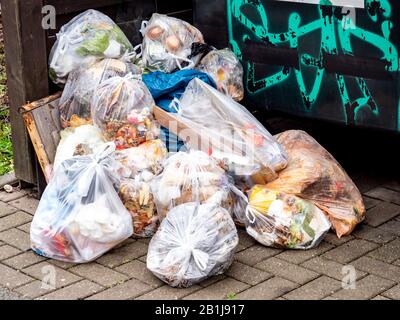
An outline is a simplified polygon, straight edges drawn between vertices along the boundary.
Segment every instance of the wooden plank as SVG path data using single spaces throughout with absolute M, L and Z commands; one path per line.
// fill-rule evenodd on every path
M 48 182 L 50 170 L 49 169 L 53 163 L 57 147 L 60 139 L 59 134 L 61 129 L 58 111 L 58 103 L 61 92 L 39 100 L 21 107 L 21 111 L 32 142 L 41 168 L 46 179 Z
M 12 137 L 14 156 L 14 166 L 16 177 L 21 180 L 27 182 L 32 183 L 36 182 L 35 156 L 21 116 L 18 112 L 19 107 L 29 101 L 32 101 L 44 96 L 48 96 L 48 90 L 45 31 L 43 30 L 41 25 L 42 15 L 41 11 L 42 7 L 42 0 L 1 0 L 4 34 L 8 90 L 11 109 L 10 116 L 12 127 Z

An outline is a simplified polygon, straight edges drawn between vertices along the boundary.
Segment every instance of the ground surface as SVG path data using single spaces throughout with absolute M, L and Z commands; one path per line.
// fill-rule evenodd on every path
M 30 221 L 39 201 L 30 196 L 28 190 L 11 193 L 0 192 L 0 288 L 0 299 L 24 298 L 35 299 L 400 299 L 400 183 L 387 179 L 368 177 L 364 175 L 353 175 L 355 181 L 363 193 L 368 211 L 366 221 L 356 229 L 352 236 L 339 239 L 331 232 L 317 249 L 306 251 L 283 251 L 264 247 L 255 243 L 242 229 L 240 233 L 240 244 L 237 249 L 234 263 L 225 275 L 212 278 L 188 289 L 173 289 L 164 284 L 147 271 L 145 264 L 148 240 L 128 240 L 120 247 L 110 252 L 92 263 L 83 265 L 73 265 L 45 259 L 36 255 L 30 250 L 29 235 Z M 355 289 L 342 289 L 343 269 L 346 265 L 354 266 L 356 273 Z M 41 280 L 47 275 L 49 265 L 56 269 L 56 287 L 48 290 Z

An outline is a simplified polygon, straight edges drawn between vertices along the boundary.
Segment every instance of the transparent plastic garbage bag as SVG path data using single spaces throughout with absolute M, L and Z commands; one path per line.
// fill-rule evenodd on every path
M 193 151 L 187 152 L 180 152 L 173 154 L 165 160 L 163 172 L 153 180 L 151 187 L 155 200 L 159 216 L 161 220 L 165 217 L 172 208 L 178 205 L 189 202 L 210 203 L 218 204 L 231 212 L 234 202 L 230 187 L 231 181 L 224 171 L 213 158 L 201 151 Z
M 60 121 L 63 128 L 70 127 L 77 127 L 84 124 L 92 124 L 91 107 L 91 102 L 93 98 L 93 94 L 99 84 L 108 79 L 115 76 L 124 76 L 129 73 L 136 74 L 140 74 L 140 69 L 133 64 L 124 62 L 116 59 L 104 59 L 88 67 L 82 67 L 70 73 L 59 102 Z
M 122 178 L 121 184 L 119 190 L 119 195 L 122 201 L 132 216 L 135 237 L 149 237 L 153 236 L 159 225 L 159 219 L 151 187 L 151 183 L 156 176 L 163 170 L 163 162 L 167 155 L 167 149 L 161 140 L 151 140 L 143 143 L 137 147 L 127 149 L 116 152 L 116 158 L 122 165 L 119 174 Z
M 313 202 L 326 213 L 338 237 L 350 234 L 357 224 L 361 222 L 365 216 L 365 208 L 361 194 L 351 179 L 340 165 L 329 152 L 325 149 L 313 138 L 304 131 L 294 130 L 290 130 L 282 133 L 277 136 L 277 140 L 284 146 L 289 156 L 289 163 L 287 167 L 279 173 L 279 178 L 267 184 L 268 189 L 296 195 L 302 198 Z
M 118 182 L 113 180 L 116 176 L 115 169 L 117 165 L 111 154 L 113 147 L 108 144 L 104 150 L 94 155 L 86 156 L 76 156 L 63 162 L 46 188 L 32 221 L 30 233 L 32 249 L 39 254 L 50 258 L 68 262 L 82 263 L 94 260 L 118 244 L 131 236 L 133 232 L 131 216 L 122 203 L 113 185 Z
M 115 76 L 104 81 L 96 88 L 92 102 L 92 115 L 94 124 L 101 129 L 105 138 L 109 141 L 114 141 L 118 150 L 134 147 L 146 141 L 156 139 L 159 134 L 159 127 L 152 114 L 155 103 L 149 91 L 144 83 L 131 74 L 124 77 Z
M 287 154 L 281 146 L 252 114 L 244 107 L 227 96 L 198 79 L 192 79 L 178 103 L 178 119 L 188 128 L 187 132 L 190 138 L 188 144 L 189 148 L 206 151 L 215 158 L 224 162 L 227 170 L 236 176 L 251 176 L 254 181 L 261 184 L 276 179 L 278 171 L 282 170 L 287 164 Z M 197 136 L 192 138 L 193 133 Z
M 244 215 L 241 219 L 244 223 L 248 234 L 262 244 L 268 246 L 283 249 L 310 249 L 316 247 L 321 241 L 330 228 L 331 224 L 323 212 L 315 205 L 310 201 L 305 200 L 293 195 L 286 194 L 282 192 L 269 190 L 266 186 L 260 185 L 255 185 L 249 192 L 248 206 L 246 211 L 240 212 Z
M 90 9 L 80 14 L 63 26 L 57 34 L 57 39 L 51 51 L 49 61 L 49 72 L 51 80 L 58 84 L 64 84 L 69 74 L 73 71 L 80 67 L 87 67 L 99 60 L 106 58 L 120 58 L 124 56 L 128 57 L 129 53 L 134 52 L 132 45 L 118 26 L 109 17 L 98 11 Z
M 186 203 L 173 208 L 161 224 L 160 228 L 150 242 L 147 257 L 147 268 L 168 285 L 175 287 L 189 287 L 211 276 L 221 274 L 231 265 L 238 241 L 238 234 L 233 221 L 228 211 L 214 204 Z
M 143 65 L 152 71 L 162 71 L 167 73 L 171 73 L 177 69 L 192 69 L 198 62 L 202 54 L 202 44 L 204 44 L 204 40 L 200 31 L 185 21 L 172 17 L 160 14 L 154 13 L 149 21 L 144 21 L 143 26 L 141 31 L 143 36 L 142 51 Z
M 210 75 L 217 85 L 219 91 L 231 97 L 237 101 L 241 101 L 244 97 L 243 74 L 243 68 L 239 60 L 233 52 L 230 49 L 226 48 L 221 50 L 212 50 L 205 56 L 202 59 L 197 67 L 197 69 Z
M 88 155 L 93 154 L 105 147 L 106 142 L 102 135 L 100 130 L 92 125 L 87 124 L 76 128 L 66 128 L 60 132 L 61 139 L 57 147 L 56 153 L 53 166 L 53 170 L 56 171 L 63 161 L 79 155 Z

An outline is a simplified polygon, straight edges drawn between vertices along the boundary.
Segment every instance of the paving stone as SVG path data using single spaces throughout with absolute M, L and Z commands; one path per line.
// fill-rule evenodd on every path
M 185 297 L 184 296 L 184 300 L 214 300 L 227 299 L 228 295 L 232 294 L 236 294 L 249 288 L 249 285 L 231 278 L 227 278 L 215 283 L 191 294 Z
M 381 202 L 381 203 L 371 209 L 367 211 L 366 216 L 364 223 L 365 223 L 373 227 L 376 227 L 386 222 L 399 215 L 400 213 L 400 206 L 392 203 L 386 202 Z
M 30 250 L 30 235 L 18 229 L 14 228 L 11 229 L 7 230 L 0 233 L 0 240 L 17 248 L 23 251 L 27 251 Z
M 237 299 L 244 300 L 252 300 L 256 299 L 261 300 L 271 300 L 279 297 L 289 292 L 298 287 L 298 284 L 279 277 L 275 277 L 268 280 L 250 288 L 247 290 L 237 295 Z
M 390 232 L 379 227 L 375 228 L 369 226 L 365 224 L 360 224 L 353 233 L 353 235 L 357 238 L 359 238 L 381 244 L 389 242 L 396 238 L 396 235 Z
M 147 264 L 147 254 L 143 256 L 138 258 L 138 260 L 143 262 L 143 263 Z
M 290 300 L 319 300 L 327 296 L 332 294 L 341 288 L 341 282 L 333 279 L 326 276 L 322 276 L 290 292 L 284 296 L 285 299 Z
M 11 228 L 16 227 L 31 221 L 32 220 L 32 216 L 24 212 L 20 211 L 9 215 L 2 218 L 0 218 L 0 232 Z
M 390 300 L 390 299 L 385 297 L 381 295 L 377 295 L 377 296 L 371 299 L 372 300 Z
M 6 259 L 7 259 L 20 253 L 21 253 L 21 251 L 15 248 L 8 245 L 4 245 L 0 247 L 0 261 Z
M 29 223 L 27 223 L 17 227 L 18 229 L 27 233 L 30 233 L 31 223 L 30 221 Z
M 368 210 L 374 207 L 378 204 L 381 203 L 381 200 L 376 199 L 365 196 L 363 196 L 363 199 L 366 210 Z
M 22 270 L 24 273 L 41 281 L 46 280 L 45 284 L 51 280 L 52 272 L 54 272 L 55 278 L 55 283 L 53 284 L 56 289 L 72 284 L 82 279 L 79 276 L 60 268 L 48 263 L 45 261 L 38 264 L 33 265 Z
M 400 192 L 400 182 L 398 180 L 395 180 L 388 182 L 384 184 L 384 186 L 385 188 Z
M 396 300 L 400 300 L 400 284 L 399 284 L 382 293 L 381 295 L 387 298 Z
M 379 226 L 380 229 L 385 231 L 386 232 L 400 236 L 400 221 L 398 220 L 393 219 Z
M 212 276 L 201 282 L 198 285 L 204 288 L 209 286 L 213 284 L 226 278 L 227 276 L 224 274 L 220 274 L 218 275 Z
M 126 275 L 130 278 L 135 278 L 155 288 L 162 286 L 164 284 L 161 280 L 156 277 L 147 269 L 146 264 L 138 260 L 135 260 L 115 268 L 115 270 Z
M 378 247 L 377 244 L 360 239 L 356 239 L 345 243 L 338 247 L 327 252 L 323 254 L 324 257 L 344 264 L 348 263 L 360 257 Z
M 9 202 L 9 204 L 21 210 L 31 214 L 32 215 L 34 215 L 36 210 L 39 203 L 39 200 L 36 199 L 30 196 L 24 196 L 26 197 L 19 198 L 15 200 Z
M 369 174 L 367 175 L 364 174 L 354 181 L 356 185 L 361 193 L 365 193 L 387 182 L 385 178 L 381 176 L 374 177 Z
M 79 264 L 75 263 L 73 263 L 61 261 L 49 259 L 47 262 L 53 265 L 63 269 L 68 269 L 73 267 Z
M 20 270 L 35 264 L 43 261 L 47 259 L 36 254 L 32 251 L 29 251 L 13 257 L 3 261 L 2 263 L 7 265 L 15 269 L 16 269 Z
M 400 258 L 400 238 L 398 238 L 394 240 L 369 253 L 369 256 L 386 262 L 391 263 Z
M 237 261 L 234 261 L 230 268 L 226 272 L 225 274 L 239 281 L 246 283 L 250 285 L 255 285 L 268 279 L 274 276 L 273 275 L 255 268 L 248 266 Z
M 365 256 L 353 262 L 352 261 L 352 265 L 358 269 L 369 273 L 374 274 L 383 278 L 398 282 L 400 281 L 400 267 L 393 265 Z
M 354 238 L 352 235 L 344 236 L 340 238 L 338 238 L 336 234 L 332 232 L 330 232 L 325 235 L 324 242 L 327 242 L 335 246 L 339 246 L 354 239 Z
M 26 275 L 7 266 L 0 264 L 0 286 L 6 287 L 10 289 L 23 285 L 34 280 L 30 277 Z
M 186 296 L 189 295 L 194 292 L 199 290 L 203 288 L 201 286 L 195 285 L 188 288 L 173 288 L 167 285 L 163 285 L 165 286 L 160 287 L 145 294 L 136 298 L 139 300 L 176 300 L 181 299 Z
M 105 287 L 110 287 L 117 284 L 128 280 L 127 276 L 108 268 L 96 263 L 91 263 L 87 264 L 84 264 L 73 267 L 67 270 L 74 273 L 82 277 L 93 281 Z
M 248 248 L 256 244 L 256 240 L 247 233 L 246 230 L 242 229 L 238 229 L 239 241 L 239 245 L 243 246 L 244 248 Z
M 0 218 L 8 215 L 17 211 L 18 209 L 9 205 L 5 203 L 0 201 Z
M 327 242 L 321 242 L 320 245 L 315 248 L 307 250 L 288 250 L 284 251 L 275 257 L 295 264 L 300 264 L 331 249 L 335 247 L 331 244 Z
M 9 193 L 2 191 L 0 193 L 0 201 L 7 202 L 20 198 L 26 195 L 26 191 L 22 190 L 24 191 L 15 191 L 11 193 Z
M 270 248 L 257 244 L 253 246 L 252 246 L 247 249 L 240 252 L 235 255 L 235 259 L 240 262 L 241 262 L 250 266 L 253 266 L 258 263 L 268 258 L 276 255 L 283 251 L 281 250 Z
M 35 299 L 39 297 L 54 291 L 57 289 L 55 288 L 47 285 L 41 281 L 37 280 L 34 281 L 29 283 L 25 285 L 19 287 L 14 290 L 23 297 L 26 298 Z
M 150 286 L 135 279 L 130 280 L 103 291 L 99 293 L 88 298 L 88 300 L 124 300 L 133 299 L 150 291 L 154 288 Z
M 389 189 L 381 187 L 377 187 L 365 193 L 365 195 L 369 196 L 369 197 L 378 199 L 394 203 L 400 205 L 400 192 L 399 192 Z
M 301 266 L 314 271 L 318 273 L 326 275 L 337 280 L 342 281 L 344 274 L 342 273 L 344 265 L 332 260 L 327 259 L 322 257 L 316 257 L 303 263 Z M 356 279 L 359 279 L 368 274 L 360 270 L 356 269 Z
M 103 287 L 97 284 L 87 280 L 83 280 L 63 288 L 52 292 L 41 297 L 40 300 L 80 300 L 92 295 L 104 289 Z
M 355 282 L 355 289 L 342 289 L 330 296 L 335 299 L 346 300 L 361 300 L 370 299 L 381 293 L 389 288 L 393 286 L 394 282 L 374 275 L 369 275 Z
M 397 266 L 400 266 L 400 259 L 399 259 L 395 261 L 392 263 Z
M 312 280 L 320 276 L 316 272 L 306 269 L 302 267 L 277 258 L 276 257 L 272 257 L 259 263 L 255 265 L 255 267 L 266 271 L 275 275 L 289 280 L 301 284 L 303 284 Z
M 26 300 L 26 299 L 22 297 L 14 291 L 9 290 L 8 288 L 2 287 L 0 285 L 0 300 Z
M 137 242 L 130 243 L 122 247 L 112 250 L 95 261 L 107 267 L 113 268 L 129 262 L 137 258 L 147 254 L 148 246 L 142 242 L 136 241 Z

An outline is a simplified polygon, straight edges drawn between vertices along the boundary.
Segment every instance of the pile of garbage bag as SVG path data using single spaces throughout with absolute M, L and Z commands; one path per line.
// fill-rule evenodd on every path
M 142 24 L 143 43 L 134 47 L 111 19 L 96 10 L 87 10 L 61 28 L 50 56 L 50 77 L 56 83 L 65 86 L 59 104 L 61 136 L 53 164 L 53 172 L 31 225 L 31 241 L 33 250 L 43 256 L 68 262 L 81 263 L 92 261 L 130 237 L 151 238 L 147 256 L 147 268 L 163 281 L 174 287 L 188 287 L 227 270 L 231 264 L 238 242 L 238 228 L 245 228 L 248 234 L 263 245 L 283 249 L 308 249 L 316 247 L 331 228 L 341 237 L 350 233 L 365 216 L 365 208 L 359 191 L 343 169 L 329 153 L 305 132 L 292 130 L 273 137 L 255 117 L 239 102 L 244 96 L 243 69 L 238 58 L 228 49 L 219 50 L 208 45 L 199 30 L 182 20 L 158 14 Z M 161 128 L 154 113 L 157 107 L 172 114 L 182 128 L 186 128 L 190 139 L 184 139 L 184 134 L 170 128 Z M 183 148 L 172 149 L 166 135 L 183 138 L 175 144 Z

